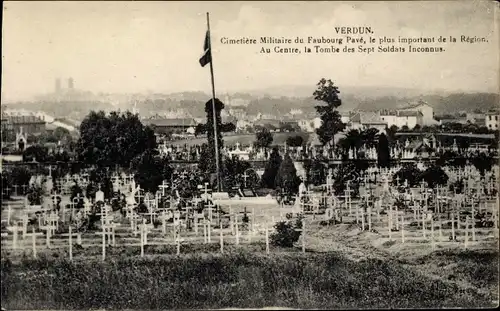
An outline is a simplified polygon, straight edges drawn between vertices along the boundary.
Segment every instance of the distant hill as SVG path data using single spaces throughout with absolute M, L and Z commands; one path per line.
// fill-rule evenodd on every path
M 411 97 L 420 96 L 424 94 L 433 94 L 446 95 L 446 92 L 442 90 L 433 90 L 431 91 L 419 89 L 404 88 L 396 87 L 374 86 L 339 86 L 340 96 L 343 98 L 354 96 L 359 99 L 375 98 L 387 96 L 400 97 Z M 293 85 L 279 86 L 253 90 L 245 92 L 256 96 L 260 96 L 279 97 L 283 96 L 288 97 L 311 97 L 316 88 L 314 84 L 306 86 L 302 85 Z
M 452 113 L 462 111 L 472 112 L 477 109 L 484 111 L 499 107 L 499 95 L 492 93 L 455 93 L 444 96 L 440 95 L 427 95 L 411 97 L 401 97 L 387 96 L 376 98 L 361 100 L 358 109 L 365 110 L 392 109 L 396 109 L 402 107 L 408 103 L 415 102 L 419 100 L 423 100 L 433 107 L 436 113 Z
M 390 87 L 339 86 L 341 101 L 340 111 L 365 110 L 396 109 L 419 100 L 425 101 L 435 109 L 435 113 L 452 113 L 461 111 L 488 110 L 499 106 L 499 95 L 494 93 L 471 93 L 459 92 L 451 93 L 441 90 L 425 91 L 425 90 Z M 218 96 L 223 102 L 227 93 L 231 98 L 240 98 L 250 102 L 246 108 L 247 114 L 254 115 L 259 113 L 280 116 L 287 113 L 292 109 L 300 109 L 306 113 L 315 113 L 314 106 L 318 103 L 311 97 L 317 86 L 287 86 L 273 87 L 257 90 L 248 90 L 237 92 L 219 92 Z M 202 92 L 177 92 L 168 94 L 142 94 L 134 101 L 120 105 L 121 110 L 132 109 L 135 101 L 140 111 L 153 115 L 163 111 L 175 109 L 182 109 L 188 112 L 194 117 L 205 117 L 204 104 L 211 96 Z M 23 108 L 36 111 L 40 110 L 58 117 L 71 117 L 79 120 L 92 109 L 112 110 L 117 109 L 103 99 L 92 101 L 92 104 L 69 100 L 57 103 L 53 101 L 43 101 L 15 104 L 16 108 Z

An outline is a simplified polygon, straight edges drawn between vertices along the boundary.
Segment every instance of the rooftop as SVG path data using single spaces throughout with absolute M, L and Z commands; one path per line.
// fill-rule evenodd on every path
M 2 115 L 2 120 L 5 120 L 5 122 L 15 124 L 43 124 L 46 122 L 40 118 L 36 116 L 6 116 Z
M 147 119 L 141 120 L 143 124 L 147 126 L 149 125 L 153 125 L 161 127 L 187 127 L 196 126 L 197 124 L 195 120 L 191 118 L 168 119 L 164 118 L 157 118 L 155 119 Z
M 397 115 L 399 116 L 408 117 L 412 116 L 416 117 L 423 116 L 422 112 L 418 111 L 409 111 L 403 110 L 401 111 L 397 111 Z
M 379 114 L 375 112 L 358 112 L 351 118 L 351 122 L 355 122 L 363 124 L 386 124 L 388 123 L 383 120 L 382 120 Z
M 421 100 L 420 100 L 416 103 L 409 103 L 406 105 L 400 108 L 401 109 L 405 110 L 408 109 L 414 109 L 423 106 L 430 106 L 429 104 Z

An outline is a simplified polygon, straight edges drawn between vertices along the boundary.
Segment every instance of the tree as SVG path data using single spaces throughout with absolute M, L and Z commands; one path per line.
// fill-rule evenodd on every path
M 359 178 L 360 169 L 356 165 L 351 162 L 344 163 L 335 169 L 333 174 L 334 176 L 334 186 L 333 184 L 334 191 L 337 196 L 344 195 L 345 193 L 347 181 L 353 182 Z M 354 188 L 351 184 L 351 188 Z M 356 161 L 359 162 L 361 161 Z
M 30 205 L 41 205 L 43 200 L 43 190 L 39 187 L 31 187 L 28 191 L 27 198 L 30 203 Z
M 318 158 L 314 158 L 312 161 L 310 169 L 309 178 L 310 183 L 316 186 L 323 185 L 326 181 L 326 172 L 327 170 L 324 163 Z
M 393 182 L 396 183 L 399 179 L 399 183 L 404 183 L 406 179 L 407 180 L 410 187 L 417 186 L 420 181 L 422 176 L 421 174 L 422 172 L 417 168 L 415 163 L 408 163 L 410 164 L 405 164 L 400 170 L 393 175 Z
M 449 178 L 442 168 L 438 166 L 434 165 L 425 170 L 425 171 L 421 173 L 420 179 L 424 180 L 429 188 L 435 188 L 437 184 L 438 185 L 446 185 Z
M 303 145 L 304 141 L 303 137 L 299 135 L 294 135 L 296 136 L 289 136 L 286 140 L 286 142 L 287 146 L 294 147 L 299 147 Z
M 96 112 L 92 111 L 85 117 L 80 126 L 80 137 L 77 143 L 76 149 L 79 160 L 87 164 L 92 164 L 101 167 L 114 167 L 119 164 L 122 167 L 128 168 L 131 162 L 136 156 L 141 154 L 146 150 L 156 148 L 156 139 L 153 131 L 151 128 L 143 126 L 138 117 L 130 112 L 123 113 L 113 112 L 108 116 L 102 111 Z
M 283 191 L 288 193 L 297 194 L 299 186 L 301 182 L 300 178 L 297 176 L 297 172 L 295 167 L 293 161 L 288 153 L 287 153 L 284 158 L 279 168 L 275 181 L 275 185 Z
M 18 187 L 18 192 L 20 192 L 22 184 L 23 185 L 28 185 L 31 177 L 32 175 L 31 171 L 25 167 L 21 166 L 16 166 L 12 168 L 12 170 L 5 175 L 9 180 L 9 185 L 10 183 L 11 187 L 15 185 Z
M 266 149 L 270 146 L 273 141 L 273 137 L 271 133 L 267 128 L 263 128 L 263 129 L 257 132 L 256 133 L 256 140 L 253 145 L 257 148 L 264 148 Z
M 358 130 L 354 129 L 348 131 L 345 137 L 340 140 L 338 144 L 339 144 L 342 149 L 346 152 L 351 149 L 355 149 L 354 148 L 358 149 L 364 144 L 363 139 L 361 134 Z
M 275 189 L 275 181 L 282 162 L 282 159 L 279 153 L 278 148 L 274 147 L 270 155 L 269 161 L 266 165 L 266 167 L 261 179 L 262 185 L 262 187 L 270 189 Z
M 366 147 L 371 148 L 376 146 L 377 144 L 378 134 L 378 130 L 374 128 L 369 128 L 365 130 L 364 130 L 360 133 L 361 139 L 364 143 Z
M 69 130 L 65 128 L 61 127 L 57 127 L 54 131 L 53 134 L 57 141 L 60 141 L 71 140 L 71 135 Z
M 485 172 L 491 170 L 493 165 L 495 162 L 492 156 L 487 155 L 483 152 L 480 153 L 480 154 L 475 157 L 474 156 L 471 160 L 472 163 L 480 173 L 483 177 L 485 173 Z
M 23 153 L 23 161 L 26 162 L 36 161 L 39 162 L 44 162 L 47 160 L 48 156 L 48 150 L 47 148 L 40 145 L 35 145 L 28 147 Z
M 341 100 L 338 95 L 340 93 L 338 89 L 331 80 L 326 80 L 323 78 L 317 83 L 317 89 L 313 94 L 315 100 L 326 103 L 326 105 L 317 105 L 315 108 L 321 119 L 321 126 L 316 131 L 320 141 L 324 146 L 333 140 L 335 134 L 344 130 L 346 125 L 341 120 L 340 113 L 336 110 L 341 104 Z
M 89 177 L 89 181 L 90 181 L 89 185 L 92 184 L 92 186 L 87 186 L 87 196 L 88 198 L 90 193 L 89 190 L 93 192 L 91 198 L 95 198 L 95 193 L 100 189 L 104 194 L 105 198 L 109 198 L 112 196 L 113 186 L 111 180 L 108 175 L 108 168 L 96 167 L 90 171 Z
M 387 138 L 392 142 L 397 140 L 396 135 L 399 129 L 396 125 L 393 125 L 388 128 L 387 128 L 386 132 L 388 137 Z
M 378 141 L 377 150 L 377 154 L 378 166 L 381 167 L 385 167 L 383 168 L 389 167 L 390 163 L 390 156 L 389 143 L 386 135 L 382 133 L 379 137 Z
M 216 166 L 215 154 L 216 150 L 215 146 L 214 123 L 214 114 L 212 100 L 210 100 L 205 103 L 206 123 L 197 125 L 195 132 L 198 134 L 207 134 L 207 141 L 208 141 L 205 161 L 207 162 L 206 169 L 206 173 L 215 173 L 217 165 Z M 217 134 L 217 151 L 220 155 L 220 151 L 223 147 L 222 133 L 227 132 L 235 131 L 235 125 L 231 123 L 222 123 L 221 118 L 221 112 L 225 105 L 218 99 L 214 99 L 215 107 L 215 114 Z M 222 160 L 219 156 L 219 167 L 222 168 Z
M 215 156 L 211 154 L 207 143 L 203 143 L 200 148 L 200 154 L 198 162 L 198 168 L 204 175 L 208 176 L 211 172 L 210 163 L 206 160 Z
M 232 158 L 226 158 L 224 162 L 223 171 L 223 184 L 225 189 L 231 189 L 237 186 L 243 186 L 244 182 L 241 177 L 247 169 L 251 168 L 250 162 L 240 160 L 237 156 Z
M 53 155 L 53 160 L 57 162 L 69 162 L 70 160 L 70 156 L 66 150 L 61 151 L 63 152 L 58 152 Z
M 142 154 L 137 156 L 132 162 L 132 167 L 135 171 L 134 180 L 147 192 L 155 193 L 164 180 L 170 180 L 173 169 L 171 168 L 167 159 L 162 159 L 156 150 L 145 150 Z

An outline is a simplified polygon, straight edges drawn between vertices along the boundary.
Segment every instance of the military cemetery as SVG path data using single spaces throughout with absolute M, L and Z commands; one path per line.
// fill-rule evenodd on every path
M 181 4 L 130 4 L 130 8 L 117 4 L 75 5 L 40 4 L 37 13 L 20 3 L 3 9 L 13 16 L 8 28 L 14 34 L 14 20 L 26 21 L 35 35 L 25 37 L 28 50 L 38 51 L 37 37 L 54 44 L 54 54 L 64 65 L 58 66 L 46 56 L 35 62 L 52 63 L 61 75 L 75 57 L 92 73 L 81 84 L 101 83 L 105 89 L 119 82 L 90 68 L 98 53 L 113 55 L 113 62 L 98 68 L 130 68 L 115 73 L 115 79 L 133 77 L 124 94 L 77 90 L 74 78 L 67 78 L 67 86 L 57 77 L 53 93 L 6 105 L 2 98 L 1 211 L 1 310 L 275 309 L 498 308 L 499 222 L 500 190 L 498 94 L 479 92 L 446 93 L 433 90 L 395 94 L 385 89 L 371 88 L 368 96 L 348 84 L 358 85 L 368 74 L 365 57 L 341 67 L 342 41 L 348 51 L 355 42 L 374 43 L 351 35 L 378 36 L 376 27 L 336 27 L 338 48 L 321 46 L 317 51 L 338 50 L 338 54 L 298 72 L 307 94 L 295 97 L 299 85 L 273 95 L 256 91 L 226 91 L 229 83 L 255 83 L 247 68 L 260 72 L 257 59 L 266 58 L 265 69 L 283 70 L 271 51 L 295 50 L 297 55 L 278 55 L 290 62 L 290 69 L 300 65 L 303 48 L 287 47 L 295 40 L 264 34 L 267 46 L 245 55 L 257 40 L 242 32 L 243 26 L 231 37 L 232 22 L 225 21 L 213 2 L 215 16 Z M 174 20 L 175 14 L 160 15 L 170 7 L 194 27 L 183 27 L 168 54 L 183 60 L 170 61 L 155 53 L 164 44 L 155 32 Z M 57 35 L 69 41 L 96 36 L 98 28 L 107 47 L 80 54 L 68 48 L 61 50 Z M 76 24 L 49 32 L 30 20 L 49 16 L 50 8 L 72 13 Z M 410 70 L 425 70 L 408 61 L 395 67 L 390 60 L 377 78 L 410 79 Z M 436 68 L 449 59 L 443 59 L 428 66 L 442 73 L 438 80 L 427 70 L 425 86 L 448 82 L 461 72 Z M 250 24 L 266 10 L 254 10 L 250 4 L 234 4 L 236 20 Z M 426 4 L 429 10 L 404 4 L 406 15 L 435 16 L 434 5 Z M 238 47 L 242 57 L 252 59 L 246 69 L 224 55 Z M 115 32 L 97 25 L 101 19 L 114 24 L 120 15 L 123 20 Z M 358 19 L 362 10 L 350 5 L 339 9 Z M 189 41 L 202 57 L 193 59 L 182 45 Z M 149 89 L 172 83 L 172 92 L 167 95 Z M 12 94 L 25 75 L 2 87 Z M 93 23 L 81 24 L 79 7 L 83 16 L 94 16 Z M 127 53 L 139 54 L 136 46 L 150 53 L 131 59 Z M 434 59 L 435 55 L 412 52 L 413 57 Z M 178 89 L 195 89 L 203 85 L 207 90 L 178 93 Z M 449 4 L 451 17 L 463 11 Z M 145 91 L 133 91 L 135 84 L 145 83 Z M 262 87 L 275 82 L 261 76 Z M 107 20 L 97 6 L 116 18 Z M 20 64 L 10 53 L 8 64 Z M 477 57 L 476 70 L 487 57 Z M 40 74 L 30 68 L 15 72 Z M 321 41 L 322 34 L 308 34 Z M 150 65 L 149 73 L 139 69 Z M 195 75 L 207 75 L 198 82 Z M 62 36 L 67 29 L 76 33 Z M 473 44 L 489 44 L 486 39 Z M 415 45 L 412 50 L 426 51 Z

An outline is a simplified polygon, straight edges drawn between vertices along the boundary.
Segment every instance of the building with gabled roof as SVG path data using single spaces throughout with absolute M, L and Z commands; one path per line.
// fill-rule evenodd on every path
M 144 119 L 140 121 L 146 126 L 152 126 L 155 132 L 165 134 L 165 133 L 180 132 L 186 132 L 190 128 L 196 127 L 197 123 L 193 118 L 179 118 L 175 119 L 159 118 L 153 118 L 149 119 Z
M 374 128 L 380 131 L 384 131 L 387 126 L 387 122 L 383 120 L 378 112 L 365 111 L 361 111 L 356 113 L 351 117 L 347 126 L 348 129 L 352 129 L 363 130 L 371 128 Z
M 380 114 L 381 119 L 385 121 L 388 127 L 395 125 L 399 128 L 406 126 L 411 129 L 418 125 L 422 126 L 423 122 L 423 116 L 422 112 L 418 111 L 410 110 L 382 110 Z
M 422 123 L 417 123 L 422 126 L 425 125 L 434 125 L 439 123 L 434 119 L 434 114 L 433 107 L 431 106 L 427 103 L 421 100 L 416 103 L 409 104 L 397 110 L 400 111 L 418 111 L 422 113 Z

